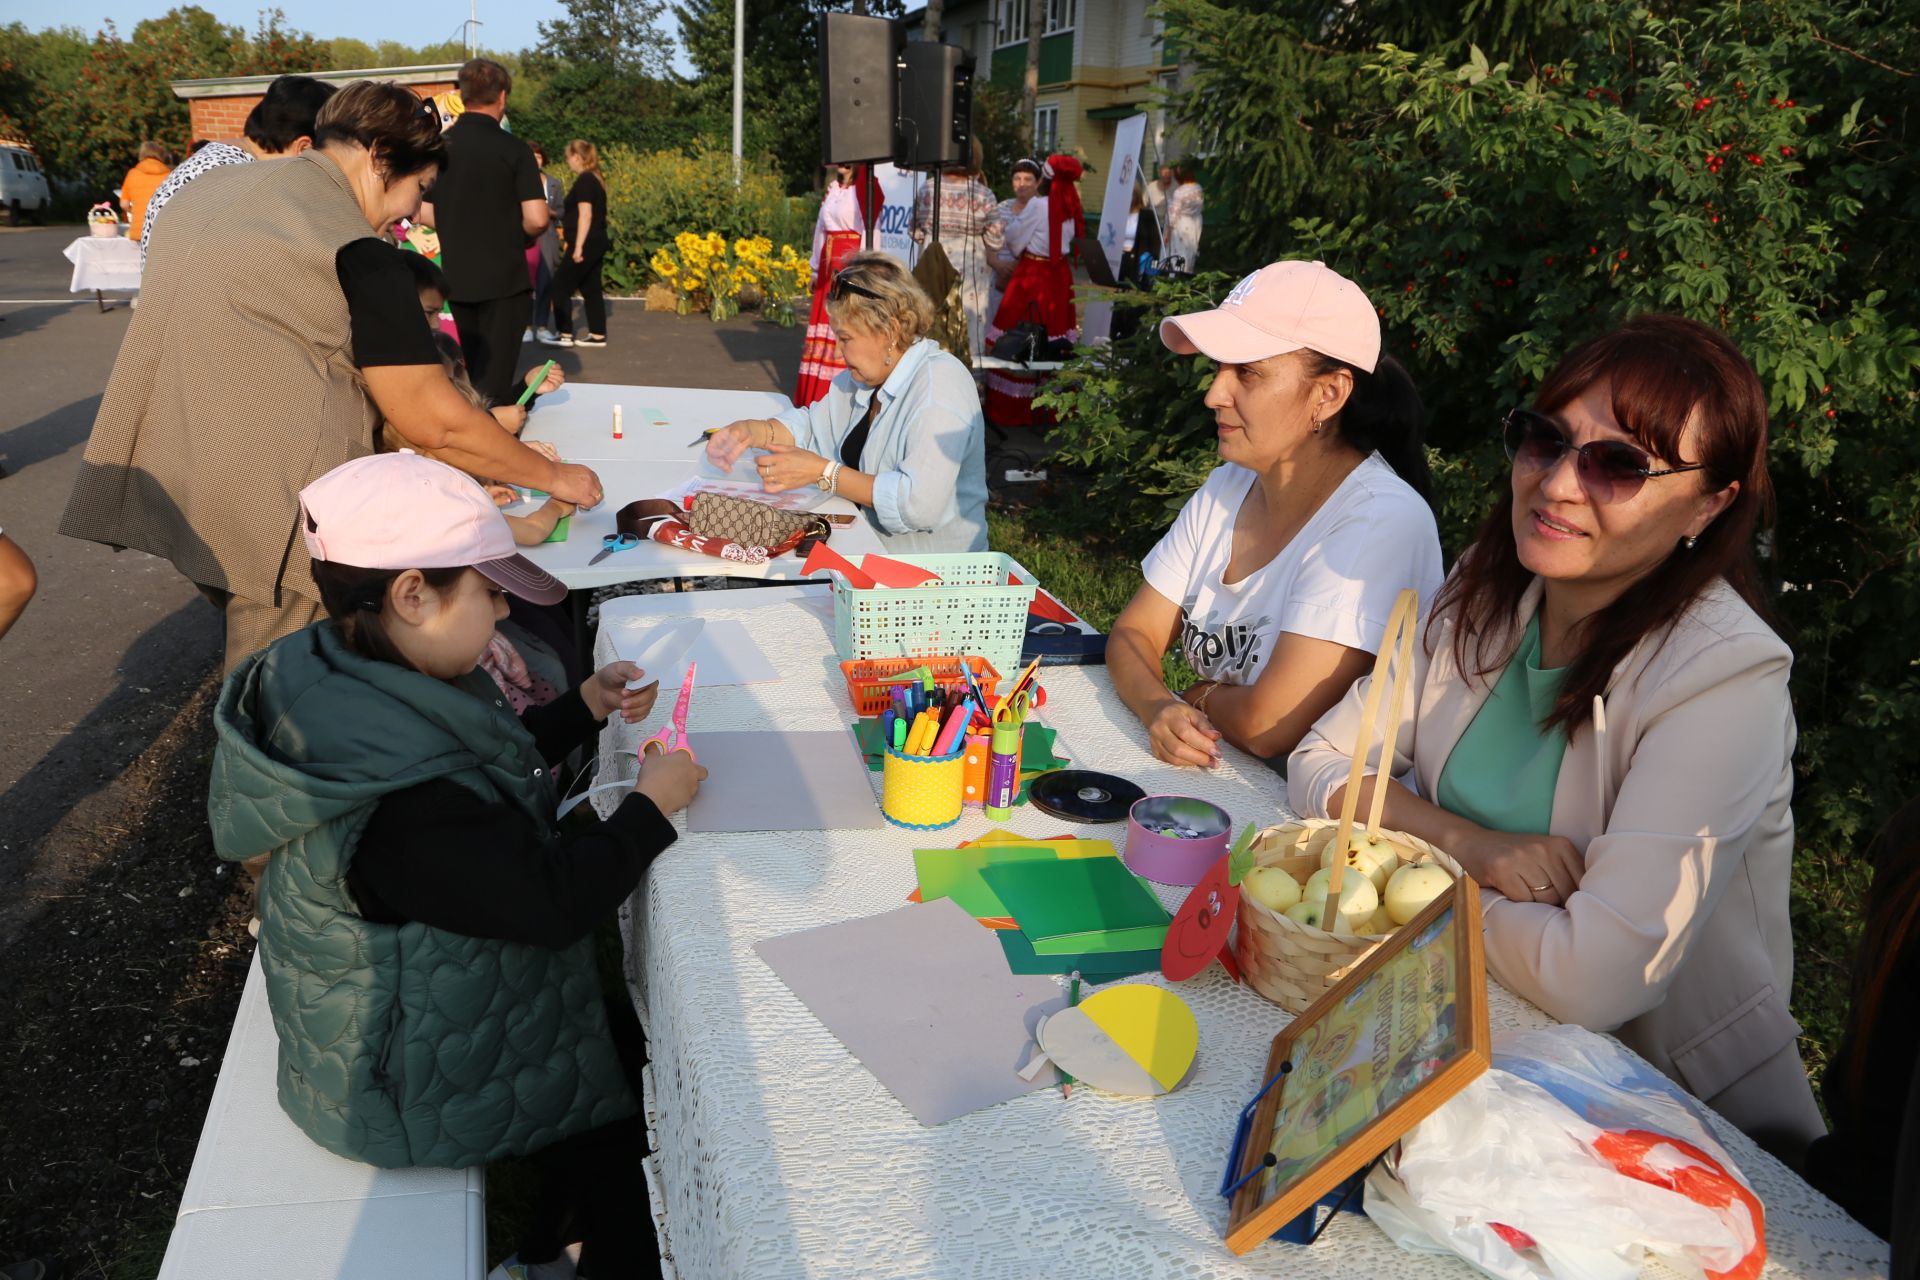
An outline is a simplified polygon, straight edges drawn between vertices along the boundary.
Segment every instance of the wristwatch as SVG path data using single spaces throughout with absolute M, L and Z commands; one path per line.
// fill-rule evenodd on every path
M 816 484 L 822 492 L 832 492 L 836 486 L 837 476 L 842 464 L 837 461 L 829 461 Z

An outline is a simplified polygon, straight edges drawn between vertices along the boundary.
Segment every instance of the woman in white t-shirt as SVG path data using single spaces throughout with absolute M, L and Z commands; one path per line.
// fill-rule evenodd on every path
M 1444 578 L 1422 444 L 1423 412 L 1417 391 L 1399 363 L 1381 355 L 1377 312 L 1359 288 L 1319 262 L 1274 263 L 1241 280 L 1219 309 L 1163 320 L 1161 339 L 1176 354 L 1204 354 L 1220 365 L 1204 403 L 1215 412 L 1222 461 L 1143 563 L 1144 583 L 1117 620 L 1107 647 L 1110 674 L 1122 698 L 1148 728 L 1155 757 L 1170 763 L 1208 767 L 1219 760 L 1221 738 L 1263 759 L 1283 760 L 1311 725 L 1370 667 L 1398 592 L 1412 586 L 1426 603 Z M 1161 658 L 1176 645 L 1202 679 L 1177 696 L 1163 682 Z

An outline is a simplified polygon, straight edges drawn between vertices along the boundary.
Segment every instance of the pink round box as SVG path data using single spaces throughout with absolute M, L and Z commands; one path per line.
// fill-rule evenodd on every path
M 1130 807 L 1123 861 L 1133 872 L 1159 884 L 1191 886 L 1198 883 L 1230 846 L 1231 816 L 1210 802 L 1190 797 L 1163 795 L 1145 797 Z M 1159 834 L 1155 828 L 1178 826 L 1203 833 L 1196 839 Z

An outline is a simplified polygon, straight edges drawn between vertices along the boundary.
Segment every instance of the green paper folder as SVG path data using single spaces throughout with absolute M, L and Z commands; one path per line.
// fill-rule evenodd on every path
M 1026 935 L 1017 930 L 1000 929 L 994 931 L 1006 955 L 1010 970 L 1016 975 L 1080 973 L 1084 982 L 1102 984 L 1160 970 L 1161 952 L 1153 949 L 1114 953 L 1093 952 L 1057 955 L 1039 955 Z
M 988 865 L 979 874 L 1030 940 L 1037 954 L 1048 955 L 1095 952 L 1105 954 L 1161 948 L 1171 919 L 1153 892 L 1117 859 L 1096 858 Z
M 564 543 L 569 536 L 571 515 L 561 517 L 557 522 L 555 528 L 542 542 L 546 543 Z
M 1054 860 L 1058 854 L 1051 848 L 1003 845 L 985 845 L 959 849 L 920 849 L 913 853 L 922 902 L 949 897 L 974 917 L 1004 917 L 1011 913 L 982 878 L 982 871 L 987 865 L 1031 861 Z

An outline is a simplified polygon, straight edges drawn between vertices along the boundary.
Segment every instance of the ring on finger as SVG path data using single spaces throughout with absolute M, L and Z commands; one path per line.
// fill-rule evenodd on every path
M 1551 891 L 1552 887 L 1551 883 L 1545 885 L 1537 886 L 1527 885 L 1529 892 L 1534 894 Z

